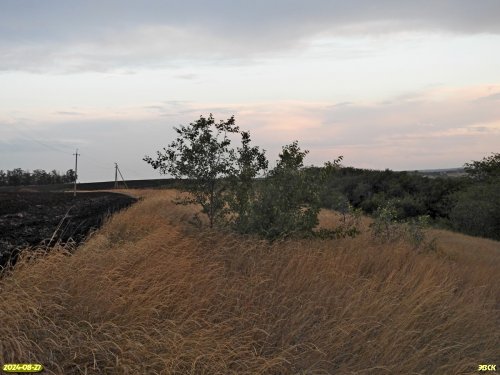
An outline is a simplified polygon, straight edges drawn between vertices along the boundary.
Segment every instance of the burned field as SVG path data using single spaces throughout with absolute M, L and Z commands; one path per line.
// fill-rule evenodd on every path
M 90 231 L 100 226 L 108 215 L 134 203 L 136 199 L 122 194 L 102 192 L 79 193 L 75 198 L 72 193 L 54 192 L 0 192 L 0 267 L 4 267 L 10 260 L 15 262 L 20 250 L 30 247 L 39 246 L 51 246 L 58 242 L 63 243 L 70 241 L 78 244 L 88 235 Z

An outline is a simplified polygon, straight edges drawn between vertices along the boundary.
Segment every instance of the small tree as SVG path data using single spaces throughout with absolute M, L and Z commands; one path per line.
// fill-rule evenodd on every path
M 23 180 L 24 171 L 20 168 L 16 168 L 12 170 L 8 170 L 6 174 L 7 182 L 8 186 L 18 186 L 22 184 Z
M 207 118 L 202 116 L 196 121 L 186 126 L 174 128 L 178 136 L 163 152 L 157 151 L 156 159 L 146 156 L 144 160 L 162 173 L 171 175 L 176 178 L 188 180 L 180 187 L 191 195 L 178 202 L 184 204 L 198 204 L 202 206 L 202 212 L 208 216 L 210 228 L 218 220 L 224 218 L 229 211 L 231 201 L 242 213 L 245 209 L 243 203 L 250 187 L 251 181 L 261 169 L 268 165 L 263 153 L 258 148 L 250 146 L 251 139 L 249 132 L 241 132 L 242 142 L 242 147 L 235 151 L 231 146 L 230 134 L 239 133 L 239 127 L 235 125 L 234 115 L 226 121 L 215 122 L 212 114 Z M 231 187 L 237 187 L 234 194 L 227 191 Z
M 237 173 L 231 177 L 231 191 L 228 202 L 230 210 L 234 215 L 232 220 L 234 227 L 240 230 L 249 226 L 252 205 L 256 198 L 255 179 L 261 171 L 267 170 L 268 166 L 268 162 L 265 156 L 265 150 L 261 151 L 258 146 L 250 146 L 250 132 L 241 132 L 241 147 L 237 147 Z
M 0 170 L 0 186 L 8 185 L 7 184 L 7 174 L 2 170 Z
M 247 220 L 238 228 L 243 232 L 260 234 L 271 240 L 297 235 L 302 236 L 314 235 L 313 230 L 318 224 L 318 216 L 320 209 L 320 198 L 321 184 L 325 176 L 321 175 L 316 178 L 311 178 L 311 174 L 304 168 L 304 160 L 309 151 L 301 150 L 296 140 L 291 144 L 284 146 L 279 156 L 276 167 L 268 173 L 257 192 L 256 197 L 251 203 Z M 341 158 L 332 163 L 326 163 L 324 170 L 328 171 L 337 166 Z
M 35 169 L 32 173 L 33 180 L 34 184 L 41 185 L 50 183 L 50 178 L 45 170 L 37 169 Z
M 64 183 L 71 183 L 76 181 L 77 180 L 77 176 L 74 170 L 72 169 L 68 169 L 65 174 L 62 178 Z

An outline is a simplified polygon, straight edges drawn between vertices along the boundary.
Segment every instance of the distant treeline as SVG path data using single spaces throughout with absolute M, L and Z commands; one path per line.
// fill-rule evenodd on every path
M 33 170 L 32 172 L 18 168 L 6 171 L 0 170 L 0 186 L 10 186 L 33 185 L 41 185 L 56 184 L 69 183 L 75 181 L 76 175 L 73 169 L 70 169 L 63 174 L 55 170 L 48 172 L 44 170 L 40 169 Z
M 321 199 L 323 207 L 337 210 L 349 202 L 353 207 L 362 209 L 366 214 L 373 214 L 381 207 L 391 202 L 397 210 L 397 218 L 402 219 L 425 215 L 429 215 L 432 219 L 447 218 L 453 205 L 453 194 L 466 186 L 468 182 L 466 178 L 452 178 L 448 177 L 432 178 L 425 177 L 417 173 L 360 169 L 349 167 L 343 167 L 333 172 L 327 180 L 325 188 L 322 192 Z M 320 168 L 309 168 L 309 174 L 320 173 Z
M 350 206 L 357 208 L 370 215 L 376 215 L 378 209 L 389 206 L 394 207 L 398 221 L 428 215 L 434 224 L 444 228 L 456 230 L 468 234 L 500 240 L 500 152 L 479 161 L 465 164 L 466 177 L 445 177 L 429 178 L 413 172 L 378 171 L 345 167 L 337 169 L 328 177 L 320 198 L 322 207 L 343 211 Z M 307 169 L 311 180 L 321 173 L 321 168 L 312 167 Z

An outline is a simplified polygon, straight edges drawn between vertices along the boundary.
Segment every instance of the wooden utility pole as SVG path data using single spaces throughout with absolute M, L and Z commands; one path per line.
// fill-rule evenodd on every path
M 80 154 L 78 153 L 78 149 L 76 149 L 76 153 L 72 155 L 76 156 L 75 157 L 75 172 L 74 189 L 74 197 L 76 197 L 77 183 L 78 174 L 77 170 L 78 162 L 78 157 Z

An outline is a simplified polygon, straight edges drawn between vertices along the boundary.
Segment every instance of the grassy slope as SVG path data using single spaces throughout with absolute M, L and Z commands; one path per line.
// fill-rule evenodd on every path
M 9 276 L 0 281 L 0 362 L 39 362 L 46 366 L 48 374 L 450 374 L 474 374 L 478 364 L 498 362 L 499 288 L 494 276 L 499 275 L 500 243 L 437 231 L 440 247 L 438 253 L 418 254 L 405 245 L 376 245 L 366 233 L 353 240 L 293 241 L 272 244 L 240 236 L 207 231 L 201 232 L 186 224 L 192 209 L 171 204 L 172 191 L 143 191 L 144 200 L 115 216 L 71 257 L 59 250 L 30 263 L 26 260 Z M 330 226 L 336 215 L 322 214 L 323 225 Z

